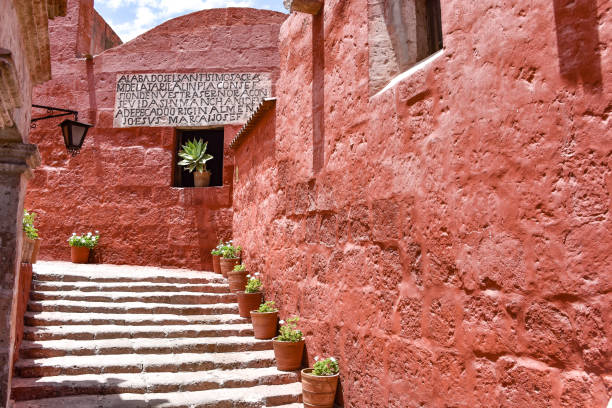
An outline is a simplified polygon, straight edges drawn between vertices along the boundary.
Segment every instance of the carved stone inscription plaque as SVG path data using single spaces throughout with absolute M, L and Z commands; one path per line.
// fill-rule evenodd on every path
M 237 124 L 245 123 L 263 99 L 271 96 L 271 79 L 268 73 L 141 73 L 137 74 L 117 74 L 114 127 L 202 127 L 214 125 Z

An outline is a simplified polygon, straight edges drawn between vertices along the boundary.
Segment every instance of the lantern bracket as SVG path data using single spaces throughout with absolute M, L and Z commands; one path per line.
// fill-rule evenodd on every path
M 48 115 L 41 117 L 31 119 L 31 128 L 36 128 L 36 124 L 34 122 L 47 119 L 66 116 L 74 115 L 74 121 L 78 121 L 78 113 L 77 111 L 60 108 L 53 107 L 41 105 L 32 104 L 32 107 L 35 108 L 46 109 L 48 114 Z M 52 114 L 55 112 L 53 111 L 64 112 L 59 114 Z

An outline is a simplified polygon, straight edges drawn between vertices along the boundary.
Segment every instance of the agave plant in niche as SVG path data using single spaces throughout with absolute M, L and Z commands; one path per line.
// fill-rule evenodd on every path
M 178 164 L 187 168 L 189 172 L 194 174 L 194 187 L 207 187 L 210 183 L 210 179 L 211 173 L 206 168 L 206 162 L 214 158 L 212 155 L 206 153 L 207 146 L 207 142 L 203 142 L 201 139 L 189 141 L 181 147 L 181 151 L 177 154 L 183 159 Z

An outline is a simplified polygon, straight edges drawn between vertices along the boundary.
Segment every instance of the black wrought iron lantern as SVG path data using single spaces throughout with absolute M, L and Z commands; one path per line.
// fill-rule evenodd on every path
M 81 148 L 85 138 L 88 131 L 92 126 L 88 124 L 79 122 L 73 120 L 65 119 L 59 126 L 61 127 L 65 145 L 67 150 L 74 155 L 78 153 Z
M 32 107 L 37 108 L 46 109 L 49 115 L 32 119 L 31 127 L 35 129 L 36 125 L 35 122 L 42 120 L 70 115 L 74 115 L 74 120 L 67 119 L 60 123 L 63 137 L 66 148 L 73 156 L 79 153 L 89 129 L 93 126 L 86 123 L 78 122 L 78 112 L 76 111 L 59 108 L 33 104 Z M 64 113 L 54 114 L 54 111 L 62 112 Z

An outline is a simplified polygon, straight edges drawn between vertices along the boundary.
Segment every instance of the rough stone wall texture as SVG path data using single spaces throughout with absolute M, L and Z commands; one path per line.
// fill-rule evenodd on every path
M 299 313 L 311 366 L 315 355 L 334 355 L 341 359 L 341 391 L 338 398 L 348 407 L 535 407 L 604 407 L 612 391 L 611 273 L 612 269 L 611 173 L 612 51 L 612 4 L 608 1 L 471 2 L 452 0 L 441 2 L 445 51 L 380 94 L 368 97 L 368 0 L 329 0 L 318 17 L 294 13 L 281 28 L 281 66 L 276 113 L 275 165 L 263 166 L 262 176 L 242 177 L 234 191 L 234 239 L 246 248 L 246 266 L 263 271 L 266 294 L 280 305 L 282 318 Z M 238 163 L 241 174 L 249 171 Z
M 43 165 L 37 170 L 26 199 L 26 206 L 38 212 L 42 239 L 41 259 L 69 260 L 69 250 L 66 240 L 72 232 L 100 230 L 102 236 L 96 255 L 96 261 L 108 263 L 170 266 L 212 269 L 210 251 L 221 238 L 231 238 L 233 157 L 228 145 L 240 126 L 225 126 L 224 186 L 201 189 L 171 188 L 175 147 L 175 130 L 171 128 L 113 128 L 113 116 L 116 74 L 121 73 L 157 72 L 271 72 L 275 83 L 278 76 L 278 38 L 280 25 L 287 16 L 281 13 L 260 10 L 233 8 L 201 11 L 169 21 L 125 44 L 108 50 L 90 59 L 74 57 L 86 54 L 78 44 L 91 44 L 91 39 L 83 40 L 84 33 L 93 32 L 82 21 L 93 23 L 95 15 L 83 16 L 78 7 L 81 2 L 70 1 L 68 15 L 52 22 L 52 40 L 54 80 L 35 89 L 35 100 L 41 104 L 79 110 L 79 119 L 94 124 L 79 155 L 71 159 L 65 150 L 56 121 L 47 121 L 32 133 L 32 140 L 39 145 Z

